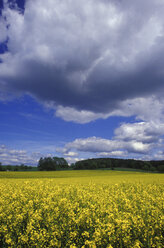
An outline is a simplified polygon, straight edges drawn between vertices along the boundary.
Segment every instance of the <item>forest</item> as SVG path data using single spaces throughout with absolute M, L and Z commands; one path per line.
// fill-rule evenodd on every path
M 70 165 L 68 163 L 65 158 L 59 157 L 45 157 L 43 158 L 41 157 L 38 162 L 37 167 L 24 165 L 25 164 L 17 165 L 2 165 L 2 163 L 0 163 L 0 171 L 46 171 L 67 170 L 87 170 L 106 169 L 117 170 L 121 169 L 134 170 L 140 170 L 154 172 L 164 172 L 164 160 L 154 160 L 148 161 L 129 159 L 107 158 L 95 158 L 77 161 L 77 162 Z
M 150 161 L 146 161 L 130 159 L 126 159 L 108 158 L 92 158 L 94 159 L 89 159 L 76 162 L 73 166 L 73 167 L 75 170 L 96 169 L 104 169 L 108 168 L 113 170 L 117 168 L 137 169 L 142 170 L 148 171 L 152 171 L 164 172 L 164 161 L 162 160 L 156 161 L 158 160 Z

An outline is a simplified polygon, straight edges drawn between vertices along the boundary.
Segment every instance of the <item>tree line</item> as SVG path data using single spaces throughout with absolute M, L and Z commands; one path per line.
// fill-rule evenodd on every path
M 38 163 L 37 167 L 28 166 L 23 164 L 19 165 L 2 165 L 2 163 L 0 163 L 0 171 L 28 171 L 32 170 L 47 171 L 61 170 L 70 168 L 67 162 L 64 158 L 56 157 L 45 157 L 43 158 L 41 157 L 38 162 Z
M 28 171 L 33 170 L 34 167 L 25 165 L 24 164 L 18 165 L 2 165 L 1 161 L 0 163 L 0 171 Z
M 138 169 L 148 171 L 155 171 L 164 172 L 164 162 L 163 160 L 157 161 L 146 161 L 130 159 L 126 159 L 108 158 L 95 158 L 93 159 L 88 159 L 76 162 L 74 166 L 75 171 L 76 170 L 91 169 L 89 170 L 96 169 L 103 169 L 107 168 L 112 169 L 119 168 L 123 168 Z
M 32 170 L 47 171 L 64 170 L 68 169 L 79 170 L 84 170 L 103 169 L 109 169 L 113 170 L 117 168 L 124 168 L 137 169 L 147 171 L 152 171 L 164 172 L 164 160 L 145 161 L 130 159 L 105 158 L 96 158 L 83 160 L 79 161 L 74 164 L 68 165 L 68 163 L 65 158 L 59 157 L 41 157 L 38 162 L 38 163 L 37 167 L 28 166 L 23 164 L 19 165 L 11 166 L 13 165 L 2 165 L 2 163 L 0 163 L 0 171 L 6 171 L 4 170 L 15 171 L 27 171 Z

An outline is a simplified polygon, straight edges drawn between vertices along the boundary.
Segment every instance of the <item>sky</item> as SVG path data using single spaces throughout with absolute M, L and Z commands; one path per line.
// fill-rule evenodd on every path
M 104 157 L 127 158 L 150 160 L 159 160 L 164 159 L 164 42 L 164 0 L 78 0 L 9 0 L 0 0 L 0 163 L 5 164 L 24 164 L 36 166 L 40 157 L 53 156 L 64 157 L 70 164 L 82 159 Z

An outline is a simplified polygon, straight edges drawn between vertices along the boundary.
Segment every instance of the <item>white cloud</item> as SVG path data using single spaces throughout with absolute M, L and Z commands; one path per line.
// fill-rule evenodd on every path
M 76 152 L 68 151 L 70 152 L 64 153 L 64 157 L 65 156 L 73 157 L 78 156 L 78 153 Z
M 44 147 L 44 149 L 41 147 L 36 149 L 39 150 L 40 148 L 41 152 L 33 151 L 35 152 L 29 152 L 28 150 L 24 150 L 12 149 L 4 145 L 0 145 L 0 162 L 5 165 L 17 165 L 24 164 L 28 165 L 37 166 L 38 162 L 41 157 L 53 157 L 55 156 L 53 152 L 52 154 L 52 147 L 54 152 L 55 151 L 54 147 L 48 146 L 50 147 Z M 62 156 L 66 159 L 69 164 L 77 162 L 80 159 L 77 152 L 69 151 L 64 153 L 66 150 L 62 149 L 58 149 L 61 154 L 61 152 L 65 154 Z M 45 154 L 45 150 L 47 151 Z M 49 153 L 48 151 L 49 149 Z
M 158 152 L 154 155 L 154 159 L 160 160 L 164 160 L 164 149 L 162 150 L 156 151 Z
M 34 152 L 30 154 L 25 150 L 21 150 L 11 149 L 5 146 L 6 145 L 1 145 L 0 148 L 0 162 L 2 162 L 2 164 L 15 164 L 19 165 L 23 163 L 23 164 L 30 165 L 37 165 L 38 161 L 42 154 Z
M 55 110 L 57 116 L 65 120 L 83 124 L 99 119 L 105 119 L 111 116 L 135 116 L 137 123 L 125 123 L 115 130 L 115 136 L 111 139 L 104 139 L 100 137 L 89 137 L 85 139 L 76 139 L 58 150 L 70 157 L 78 157 L 75 152 L 90 152 L 94 154 L 111 154 L 121 156 L 124 152 L 128 154 L 139 153 L 153 153 L 155 148 L 162 146 L 164 127 L 164 111 L 163 88 L 164 72 L 163 68 L 164 60 L 163 56 L 164 48 L 163 44 L 164 38 L 164 1 L 157 0 L 133 1 L 79 0 L 62 1 L 56 0 L 27 0 L 24 15 L 17 8 L 13 9 L 8 8 L 7 0 L 0 21 L 0 43 L 8 37 L 8 52 L 0 56 L 1 61 L 0 66 L 0 101 L 12 96 L 16 97 L 26 93 L 34 97 L 44 105 Z M 22 161 L 27 155 L 27 151 L 7 150 L 1 153 L 1 157 L 14 156 L 21 156 Z
M 6 24 L 3 18 L 1 16 L 0 18 L 0 42 L 5 42 L 7 38 L 7 33 Z
M 136 118 L 140 120 L 157 122 L 162 121 L 164 120 L 164 101 L 162 96 L 155 97 L 157 96 L 154 95 L 152 95 L 148 97 L 142 97 L 136 98 L 129 100 L 123 101 L 119 107 L 117 111 L 116 109 L 112 114 L 111 112 L 112 115 L 129 116 L 136 116 Z
M 113 151 L 111 152 L 105 152 L 97 153 L 97 156 L 104 157 L 123 157 L 127 155 L 127 152 L 125 151 Z
M 133 140 L 131 141 L 125 141 L 113 139 L 104 139 L 97 137 L 88 137 L 90 138 L 82 139 L 76 139 L 72 142 L 66 144 L 65 149 L 69 151 L 69 150 L 74 149 L 81 152 L 87 152 L 96 153 L 109 152 L 118 151 L 119 149 L 123 149 L 126 151 L 133 153 L 145 153 L 149 151 L 151 145 L 150 144 L 146 144 L 138 141 Z
M 118 140 L 126 140 L 124 141 L 134 140 L 140 142 L 151 143 L 159 141 L 159 137 L 164 134 L 164 125 L 163 123 L 149 122 L 139 122 L 137 123 L 126 123 L 122 124 L 119 128 L 115 129 L 115 133 L 117 141 Z
M 76 139 L 73 141 L 66 144 L 63 148 L 59 148 L 58 151 L 64 154 L 78 151 L 80 155 L 84 156 L 84 154 L 90 154 L 91 157 L 97 156 L 124 157 L 128 157 L 135 158 L 136 156 L 139 158 L 143 158 L 147 156 L 152 159 L 156 159 L 161 156 L 157 152 L 163 147 L 164 123 L 148 122 L 137 122 L 135 123 L 122 123 L 119 128 L 115 129 L 115 136 L 111 139 L 106 139 L 99 137 L 92 137 Z
M 4 40 L 6 33 L 9 38 L 8 45 L 8 53 L 1 56 L 3 63 L 0 64 L 0 86 L 3 91 L 3 95 L 0 99 L 4 99 L 4 92 L 15 95 L 27 93 L 33 96 L 44 104 L 51 103 L 56 109 L 56 115 L 67 121 L 72 121 L 80 123 L 86 123 L 99 118 L 107 118 L 112 115 L 137 115 L 140 119 L 149 118 L 153 111 L 147 110 L 151 103 L 152 93 L 156 100 L 154 109 L 162 106 L 158 100 L 160 93 L 163 92 L 163 80 L 164 76 L 163 69 L 163 45 L 164 29 L 163 31 L 164 20 L 163 15 L 164 5 L 164 1 L 152 1 L 148 0 L 135 2 L 129 1 L 123 2 L 119 1 L 79 0 L 62 1 L 56 0 L 28 0 L 26 2 L 24 15 L 17 9 L 11 9 L 6 6 L 2 15 L 6 17 L 6 24 L 0 23 L 2 32 L 0 40 Z M 142 110 L 140 107 L 142 102 L 147 103 Z M 5 24 L 11 25 L 6 31 Z
M 101 118 L 105 119 L 110 115 L 108 114 L 96 113 L 89 111 L 81 110 L 79 111 L 73 108 L 69 107 L 58 106 L 56 112 L 56 116 L 61 118 L 66 121 L 72 121 L 77 123 L 84 124 Z
M 135 98 L 131 100 L 126 100 L 121 102 L 114 111 L 112 111 L 105 113 L 98 113 L 90 111 L 80 110 L 76 110 L 75 108 L 69 107 L 58 106 L 57 108 L 52 105 L 53 104 L 48 104 L 46 105 L 47 107 L 56 109 L 56 116 L 61 118 L 66 121 L 72 121 L 78 123 L 83 124 L 100 119 L 106 119 L 112 116 L 124 116 L 126 117 L 131 116 L 135 116 L 137 120 L 141 120 L 156 123 L 157 127 L 159 122 L 164 121 L 164 100 L 160 97 L 151 96 L 149 97 L 144 98 L 146 97 Z
M 69 165 L 72 163 L 75 163 L 80 160 L 83 160 L 83 158 L 73 157 L 65 157 L 65 158 Z

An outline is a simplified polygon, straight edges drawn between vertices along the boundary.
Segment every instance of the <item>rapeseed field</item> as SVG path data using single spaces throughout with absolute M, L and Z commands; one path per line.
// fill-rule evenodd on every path
M 59 172 L 0 172 L 0 247 L 28 247 L 32 248 L 39 247 L 68 247 L 72 248 L 79 247 L 120 248 L 126 247 L 130 248 L 149 247 L 156 247 L 160 248 L 164 247 L 164 174 L 143 173 L 108 171 L 63 171 Z

